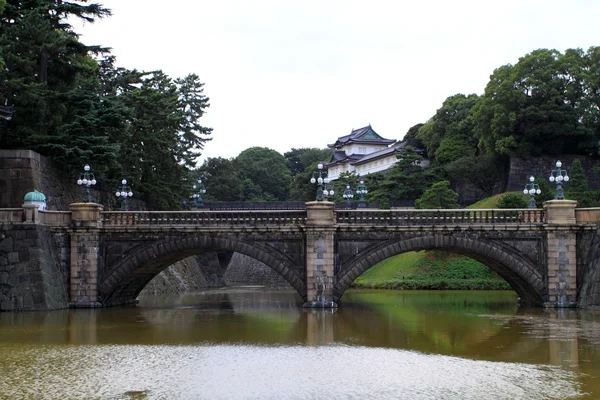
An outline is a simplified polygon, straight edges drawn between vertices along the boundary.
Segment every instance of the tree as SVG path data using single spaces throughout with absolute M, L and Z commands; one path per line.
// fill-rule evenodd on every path
M 510 155 L 515 154 L 523 156 L 545 154 L 561 154 L 568 153 L 583 154 L 597 151 L 597 138 L 600 115 L 598 99 L 594 89 L 600 78 L 600 68 L 590 60 L 598 58 L 598 49 L 592 47 L 586 54 L 579 49 L 571 49 L 562 54 L 555 50 L 542 49 L 536 50 L 519 59 L 518 63 L 514 65 L 508 64 L 495 70 L 485 90 L 484 100 L 475 108 L 476 133 L 480 140 L 481 147 L 487 151 Z
M 568 187 L 566 191 L 566 197 L 569 199 L 578 201 L 578 207 L 592 207 L 594 203 L 593 197 L 590 191 L 588 182 L 580 160 L 579 159 L 575 159 L 572 164 L 569 173 L 569 180 Z
M 305 148 L 293 148 L 284 154 L 289 166 L 292 178 L 290 182 L 290 199 L 300 201 L 309 201 L 314 200 L 313 185 L 309 181 L 317 167 L 318 162 L 330 161 L 332 152 L 331 149 Z
M 316 148 L 293 148 L 289 151 L 284 153 L 284 156 L 288 162 L 289 168 L 293 178 L 297 173 L 305 171 L 308 166 L 315 162 L 322 162 L 330 160 L 332 153 L 331 149 L 327 148 L 322 149 Z
M 435 182 L 443 178 L 444 171 L 432 166 L 425 168 L 421 167 L 422 156 L 416 152 L 410 146 L 406 146 L 397 155 L 398 160 L 392 168 L 380 174 L 373 174 L 367 178 L 367 183 L 370 191 L 369 195 L 369 199 L 380 204 L 388 204 L 392 200 L 414 200 L 421 196 L 428 187 Z
M 138 87 L 123 91 L 120 96 L 125 106 L 131 110 L 125 133 L 121 139 L 122 146 L 120 161 L 125 171 L 134 178 L 139 192 L 147 194 L 151 207 L 161 209 L 177 207 L 183 199 L 188 197 L 192 187 L 188 180 L 191 168 L 205 139 L 196 134 L 210 132 L 209 128 L 202 128 L 197 121 L 208 101 L 204 96 L 185 98 L 186 89 L 182 89 L 182 85 L 179 81 L 175 81 L 161 71 L 155 71 L 143 74 Z M 193 82 L 197 82 L 197 77 L 192 77 Z
M 449 181 L 445 180 L 446 181 L 441 181 L 434 184 L 428 189 L 424 193 L 418 200 L 417 198 L 415 205 L 417 209 L 446 209 L 459 208 L 458 200 L 458 195 L 455 191 L 451 189 Z
M 477 140 L 474 136 L 473 132 L 475 123 L 472 113 L 472 109 L 480 102 L 480 98 L 476 94 L 472 94 L 467 96 L 463 94 L 457 94 L 447 98 L 444 102 L 441 108 L 437 110 L 435 115 L 429 121 L 419 128 L 417 139 L 420 139 L 426 147 L 428 155 L 443 164 L 465 156 L 475 154 Z
M 236 159 L 237 168 L 244 179 L 248 179 L 260 188 L 264 196 L 263 200 L 287 200 L 289 195 L 289 187 L 291 180 L 291 175 L 287 161 L 281 154 L 274 150 L 262 147 L 252 147 L 241 152 Z
M 406 145 L 411 147 L 420 149 L 424 148 L 424 144 L 423 144 L 422 140 L 417 137 L 420 128 L 424 125 L 422 122 L 411 127 L 400 141 L 399 140 L 396 144 L 403 142 L 406 142 Z
M 0 142 L 1 148 L 27 147 L 44 152 L 37 148 L 38 140 L 31 140 L 32 134 L 41 139 L 45 135 L 53 136 L 69 109 L 68 103 L 71 98 L 66 93 L 77 88 L 81 74 L 89 76 L 94 67 L 90 61 L 89 55 L 107 50 L 96 46 L 86 46 L 80 42 L 67 21 L 73 18 L 79 18 L 89 22 L 110 15 L 110 11 L 97 4 L 85 5 L 83 1 L 64 2 L 57 0 L 37 0 L 23 1 L 11 0 L 5 6 L 4 12 L 0 16 L 0 53 L 4 58 L 5 68 L 0 68 L 0 104 L 14 106 L 15 114 Z M 47 138 L 46 144 L 52 145 L 52 138 Z M 57 143 L 57 149 L 64 143 Z
M 497 203 L 497 207 L 501 209 L 518 209 L 527 208 L 528 204 L 526 199 L 523 196 L 523 194 L 515 193 L 507 193 L 502 196 Z
M 313 172 L 317 170 L 318 161 L 314 161 L 313 163 L 308 165 L 303 171 L 297 173 L 291 184 L 290 195 L 290 200 L 299 201 L 314 201 L 316 197 L 316 184 L 312 184 L 309 180 L 313 177 Z
M 459 158 L 445 165 L 445 169 L 453 180 L 460 180 L 468 182 L 478 188 L 486 195 L 490 195 L 503 183 L 504 175 L 504 158 L 491 153 L 475 156 L 473 155 Z
M 535 181 L 538 185 L 541 192 L 540 194 L 535 196 L 536 204 L 536 208 L 543 208 L 543 202 L 554 199 L 555 194 L 554 189 L 550 187 L 550 183 L 547 176 L 542 176 L 540 177 L 536 177 Z
M 242 179 L 233 159 L 229 159 L 218 157 L 216 158 L 210 158 L 206 159 L 199 169 L 199 176 L 201 176 L 207 192 L 206 197 L 206 201 L 240 201 L 244 199 L 244 189 Z

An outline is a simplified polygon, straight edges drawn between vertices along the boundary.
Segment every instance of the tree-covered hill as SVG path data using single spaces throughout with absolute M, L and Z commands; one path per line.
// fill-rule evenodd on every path
M 154 208 L 173 208 L 189 195 L 190 185 L 185 184 L 212 129 L 201 126 L 200 119 L 210 104 L 203 92 L 203 84 L 195 73 L 182 78 L 173 78 L 160 71 L 142 71 L 117 67 L 110 48 L 82 43 L 69 22 L 79 18 L 91 24 L 98 19 L 110 17 L 111 11 L 101 5 L 83 0 L 8 0 L 0 17 L 0 53 L 2 57 L 0 72 L 0 103 L 13 119 L 0 121 L 0 149 L 31 149 L 67 166 L 75 172 L 81 170 L 84 164 L 90 163 L 98 179 L 110 185 L 126 178 L 140 195 Z M 0 0 L 0 8 L 6 1 Z

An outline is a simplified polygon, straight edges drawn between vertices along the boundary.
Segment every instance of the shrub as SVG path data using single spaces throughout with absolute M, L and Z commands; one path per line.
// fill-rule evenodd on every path
M 522 197 L 524 196 L 519 194 L 513 193 L 507 193 L 501 197 L 497 204 L 497 207 L 502 209 L 521 208 L 527 208 L 527 201 Z

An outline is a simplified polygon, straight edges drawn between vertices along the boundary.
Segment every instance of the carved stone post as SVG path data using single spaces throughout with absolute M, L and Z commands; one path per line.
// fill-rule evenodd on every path
M 39 224 L 39 208 L 40 206 L 36 204 L 24 204 L 22 205 L 24 216 L 24 222 L 29 223 Z
M 333 296 L 334 262 L 335 251 L 334 244 L 335 226 L 334 203 L 324 201 L 306 202 L 307 215 L 306 228 L 306 265 L 307 287 L 307 301 L 303 307 L 323 308 L 338 307 L 334 301 Z
M 101 226 L 100 212 L 104 209 L 101 205 L 93 203 L 75 203 L 68 205 L 71 212 L 71 228 L 70 232 L 71 238 L 70 273 L 70 306 L 78 308 L 89 308 L 102 306 L 98 298 L 98 277 L 99 233 Z
M 576 300 L 577 292 L 576 239 L 576 233 L 570 228 L 576 224 L 575 213 L 576 201 L 568 200 L 553 200 L 543 203 L 546 211 L 546 223 L 545 228 L 547 232 L 548 300 L 545 304 L 546 307 L 575 307 L 577 304 Z

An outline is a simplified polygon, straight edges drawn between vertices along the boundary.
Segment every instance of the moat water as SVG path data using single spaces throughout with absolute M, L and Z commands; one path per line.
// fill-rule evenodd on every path
M 469 291 L 350 291 L 344 294 L 342 307 L 336 310 L 306 310 L 299 307 L 302 301 L 294 292 L 248 287 L 223 290 L 213 290 L 174 297 L 154 297 L 141 299 L 138 306 L 92 310 L 66 310 L 50 312 L 0 313 L 0 399 L 434 399 L 600 399 L 600 311 L 537 309 L 518 309 L 514 292 Z

